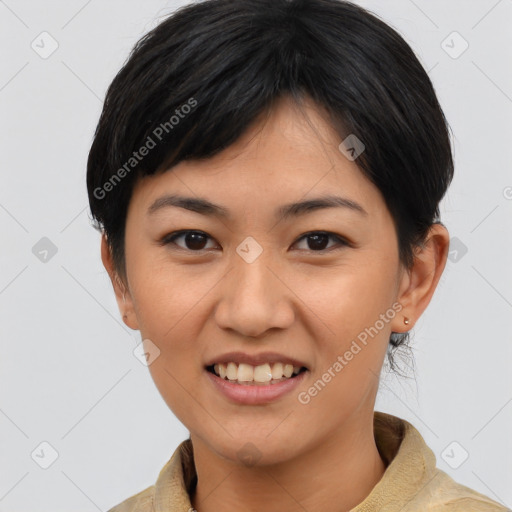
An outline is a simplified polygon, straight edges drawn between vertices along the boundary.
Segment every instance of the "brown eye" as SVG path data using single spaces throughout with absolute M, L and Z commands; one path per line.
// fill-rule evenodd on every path
M 333 233 L 316 231 L 318 232 L 311 232 L 304 235 L 298 241 L 306 240 L 306 246 L 305 250 L 311 250 L 309 251 L 319 252 L 331 248 L 332 246 L 328 247 L 329 240 L 334 240 L 338 243 L 333 246 L 348 246 L 349 244 L 344 240 L 338 236 Z
M 205 233 L 198 231 L 187 230 L 171 234 L 163 239 L 162 244 L 165 245 L 174 244 L 183 249 L 193 251 L 200 251 L 207 248 L 212 248 L 210 247 L 206 247 L 207 241 L 212 239 Z M 183 240 L 182 244 L 175 242 L 178 240 Z

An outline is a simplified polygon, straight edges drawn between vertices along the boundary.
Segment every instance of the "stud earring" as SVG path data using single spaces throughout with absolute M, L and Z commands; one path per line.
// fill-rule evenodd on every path
M 404 324 L 407 325 L 410 323 L 409 318 L 405 317 L 404 318 Z

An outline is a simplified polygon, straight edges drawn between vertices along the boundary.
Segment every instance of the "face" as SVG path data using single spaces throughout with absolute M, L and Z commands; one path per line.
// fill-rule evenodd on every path
M 304 105 L 309 123 L 291 101 L 283 98 L 266 121 L 257 123 L 238 142 L 209 160 L 183 162 L 166 172 L 142 179 L 134 189 L 126 220 L 126 323 L 139 331 L 150 356 L 150 373 L 165 402 L 196 439 L 220 456 L 237 462 L 246 450 L 253 450 L 267 463 L 290 460 L 338 434 L 362 411 L 372 415 L 379 377 L 391 331 L 405 332 L 398 298 L 409 282 L 398 260 L 398 244 L 394 223 L 380 192 L 338 148 L 341 141 L 316 105 L 309 101 Z M 224 368 L 235 381 L 213 375 L 211 365 L 233 362 Z M 287 364 L 303 369 L 295 377 L 282 377 L 280 363 Z M 217 206 L 184 201 L 178 204 L 177 196 L 206 201 Z M 308 205 L 289 205 L 328 198 L 332 203 L 316 201 Z

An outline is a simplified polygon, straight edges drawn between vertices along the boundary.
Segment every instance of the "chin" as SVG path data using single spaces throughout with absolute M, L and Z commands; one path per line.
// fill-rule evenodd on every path
M 296 442 L 297 435 L 288 432 L 284 432 L 279 435 L 274 433 L 269 436 L 262 431 L 260 433 L 252 436 L 248 435 L 231 437 L 227 434 L 221 442 L 218 438 L 209 442 L 210 449 L 223 458 L 245 467 L 260 467 L 283 463 L 291 460 L 298 456 L 300 452 L 300 448 Z M 272 440 L 269 437 L 275 436 Z

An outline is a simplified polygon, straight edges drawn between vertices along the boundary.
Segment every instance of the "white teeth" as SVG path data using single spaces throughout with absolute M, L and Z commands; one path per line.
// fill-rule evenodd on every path
M 238 368 L 236 364 L 232 362 L 231 362 L 227 364 L 226 373 L 226 377 L 230 380 L 237 380 L 238 376 Z
M 241 363 L 238 367 L 238 380 L 242 382 L 249 382 L 254 380 L 254 370 L 253 366 L 247 364 Z
M 214 373 L 224 379 L 231 381 L 237 381 L 240 383 L 248 383 L 252 382 L 261 383 L 272 383 L 297 375 L 300 371 L 301 367 L 290 364 L 276 363 L 265 363 L 261 365 L 255 366 L 243 363 L 238 364 L 231 362 L 226 364 L 220 363 L 213 365 Z
M 272 378 L 274 379 L 278 379 L 282 378 L 283 374 L 283 367 L 282 363 L 274 363 L 272 366 Z
M 270 366 L 268 363 L 254 367 L 254 381 L 259 382 L 268 382 L 273 379 L 272 378 L 272 374 Z

